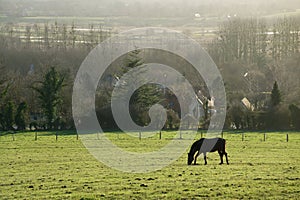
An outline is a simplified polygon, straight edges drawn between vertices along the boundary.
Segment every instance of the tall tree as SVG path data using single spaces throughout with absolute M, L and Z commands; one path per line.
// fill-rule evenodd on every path
M 57 71 L 54 67 L 51 67 L 44 77 L 44 79 L 40 84 L 39 86 L 33 86 L 32 88 L 36 91 L 37 91 L 39 95 L 38 98 L 40 99 L 42 108 L 47 121 L 47 125 L 48 129 L 52 129 L 55 121 L 59 118 L 57 116 L 58 114 L 57 109 L 58 105 L 62 103 L 62 98 L 60 94 L 61 91 L 64 86 L 64 82 L 65 76 Z
M 130 112 L 133 119 L 136 123 L 142 126 L 148 125 L 150 121 L 148 114 L 148 112 L 151 106 L 159 102 L 162 102 L 163 97 L 159 86 L 155 84 L 147 84 L 135 89 L 135 84 L 131 84 L 133 90 L 135 90 L 134 94 L 131 96 L 130 103 Z M 144 62 L 140 55 L 142 50 L 135 50 L 127 54 L 128 55 L 124 59 L 122 69 L 121 67 L 121 72 L 124 74 L 133 69 L 142 65 Z M 129 78 L 128 82 L 135 81 L 137 76 L 138 76 L 142 73 L 147 73 L 146 65 L 143 69 L 138 72 L 134 72 Z M 123 94 L 122 94 L 117 98 L 122 98 Z
M 1 61 L 0 60 L 0 72 L 1 70 L 0 77 L 0 106 L 1 104 L 3 99 L 6 95 L 10 86 L 10 84 L 8 84 L 7 77 L 6 77 L 7 75 L 4 67 L 2 66 L 1 65 L 3 65 Z
M 23 103 L 20 103 L 17 109 L 15 117 L 15 122 L 18 129 L 19 130 L 25 130 L 26 126 L 26 120 L 25 113 L 27 108 L 27 104 L 25 102 L 21 102 Z
M 277 81 L 275 81 L 271 94 L 271 106 L 274 107 L 275 107 L 281 103 L 282 99 L 281 100 L 281 95 L 280 91 L 278 87 Z
M 0 129 L 5 130 L 7 130 L 7 124 L 11 124 L 10 123 L 6 123 L 10 121 L 10 116 L 7 116 L 7 114 L 12 114 L 8 112 L 8 106 L 11 104 L 8 104 L 5 102 L 7 94 L 9 90 L 11 84 L 8 83 L 7 73 L 4 66 L 3 65 L 1 60 L 0 63 L 0 72 L 1 70 L 0 77 Z
M 3 130 L 13 130 L 14 120 L 14 105 L 12 101 L 9 101 L 8 103 L 4 105 L 1 109 L 0 118 L 0 124 Z

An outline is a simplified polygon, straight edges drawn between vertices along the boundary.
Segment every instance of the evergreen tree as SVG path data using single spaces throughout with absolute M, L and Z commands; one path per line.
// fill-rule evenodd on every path
M 13 118 L 12 120 L 13 114 L 13 103 L 11 102 L 6 102 L 7 99 L 6 98 L 8 92 L 11 84 L 9 82 L 8 84 L 8 79 L 5 68 L 2 63 L 2 61 L 0 61 L 0 72 L 1 70 L 0 77 L 0 129 L 5 130 L 11 130 L 13 125 Z
M 21 102 L 23 103 L 20 103 L 17 109 L 15 117 L 15 122 L 18 128 L 18 130 L 25 130 L 26 127 L 25 112 L 27 108 L 27 104 L 25 102 Z
M 8 82 L 7 74 L 5 73 L 7 73 L 4 66 L 2 66 L 3 64 L 1 60 L 0 63 L 0 72 L 1 70 L 0 77 L 0 107 L 3 102 L 2 103 L 3 99 L 6 95 L 9 89 L 10 85 Z
M 160 92 L 159 94 L 159 89 L 158 85 L 152 84 L 148 84 L 140 87 L 141 88 L 136 88 L 136 90 L 132 96 L 131 95 L 130 103 L 130 107 L 131 115 L 134 121 L 138 124 L 142 126 L 143 126 L 147 125 L 150 121 L 150 119 L 148 115 L 148 112 L 151 106 L 159 102 L 162 98 Z M 141 51 L 139 50 L 134 50 L 127 55 L 124 61 L 124 65 L 122 68 L 123 73 L 125 73 L 132 69 L 140 66 L 143 65 L 144 61 L 143 60 L 140 56 Z M 137 76 L 140 74 L 134 74 L 129 81 L 131 81 L 135 80 L 135 76 Z M 144 73 L 144 71 L 143 70 L 146 72 L 146 68 L 144 69 L 142 70 L 137 73 Z
M 281 95 L 280 91 L 278 87 L 277 81 L 275 81 L 271 94 L 271 107 L 275 107 L 281 103 L 282 99 L 281 100 Z
M 141 65 L 144 63 L 142 59 L 139 54 L 140 54 L 141 51 L 139 50 L 135 50 L 131 52 L 130 52 L 125 59 L 125 66 L 123 66 L 123 72 L 125 73 L 131 69 L 132 69 Z
M 51 68 L 46 74 L 43 81 L 39 83 L 41 85 L 37 87 L 33 87 L 34 90 L 38 92 L 39 96 L 37 97 L 39 98 L 41 102 L 41 106 L 44 112 L 47 122 L 48 129 L 52 129 L 55 121 L 57 120 L 57 109 L 58 105 L 62 103 L 62 98 L 60 94 L 61 91 L 64 85 L 63 83 L 65 78 L 65 76 L 60 73 L 53 67 L 51 67 Z
M 0 124 L 3 130 L 13 130 L 14 120 L 14 105 L 12 101 L 9 101 L 8 103 L 4 105 L 1 109 L 0 118 Z

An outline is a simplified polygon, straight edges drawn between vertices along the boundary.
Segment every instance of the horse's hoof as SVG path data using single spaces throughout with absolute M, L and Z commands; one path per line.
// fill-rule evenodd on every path
M 219 165 L 222 165 L 224 163 L 219 163 Z

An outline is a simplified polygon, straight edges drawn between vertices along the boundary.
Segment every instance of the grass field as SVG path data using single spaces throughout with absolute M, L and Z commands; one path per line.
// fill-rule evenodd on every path
M 199 165 L 188 166 L 186 162 L 187 158 L 186 153 L 175 162 L 159 171 L 143 174 L 133 174 L 116 171 L 102 164 L 91 156 L 80 141 L 76 140 L 76 136 L 69 133 L 60 132 L 56 142 L 54 133 L 43 132 L 38 134 L 37 142 L 34 138 L 35 133 L 16 133 L 13 140 L 12 134 L 0 135 L 0 199 L 198 199 L 202 198 L 207 199 L 300 199 L 300 133 L 289 133 L 289 141 L 286 143 L 286 133 L 267 133 L 266 142 L 262 133 L 245 133 L 244 141 L 242 141 L 242 135 L 238 133 L 224 133 L 224 137 L 227 141 L 227 149 L 230 165 L 218 165 L 219 161 L 217 153 L 208 154 L 208 165 L 204 166 L 202 156 L 198 161 Z M 163 132 L 161 141 L 157 135 L 152 138 L 139 140 L 123 134 L 108 133 L 108 137 L 121 147 L 131 151 L 140 151 L 143 147 L 155 149 L 166 144 L 173 133 Z M 198 133 L 197 138 L 202 137 Z

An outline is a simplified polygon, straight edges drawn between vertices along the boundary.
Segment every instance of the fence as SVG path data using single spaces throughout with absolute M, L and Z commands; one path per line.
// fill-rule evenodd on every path
M 224 138 L 230 140 L 250 141 L 259 141 L 263 142 L 274 141 L 279 141 L 286 142 L 300 140 L 300 132 L 249 132 L 231 133 L 227 132 L 222 134 L 222 138 Z
M 48 140 L 54 139 L 52 140 L 56 141 L 63 140 L 67 138 L 70 139 L 79 140 L 79 137 L 77 133 L 76 135 L 76 132 L 65 131 L 67 132 L 60 131 L 54 132 L 47 132 L 42 131 L 38 132 L 0 132 L 0 142 L 7 141 L 24 141 L 22 140 L 31 141 L 29 140 L 35 141 L 47 139 Z
M 247 142 L 248 141 L 252 141 L 265 142 L 272 141 L 289 142 L 300 141 L 300 132 L 264 132 L 266 133 L 258 132 L 222 132 L 220 136 L 221 137 L 227 140 Z M 79 135 L 74 131 L 58 131 L 54 132 L 24 132 L 20 133 L 16 132 L 0 132 L 0 142 L 6 141 L 10 141 L 31 140 L 33 141 L 46 140 L 44 139 L 58 141 L 67 139 L 70 140 L 79 140 Z M 149 138 L 143 138 L 143 132 L 137 132 L 138 140 L 148 140 L 146 139 L 162 140 L 166 139 L 167 140 L 173 139 L 174 137 L 182 138 L 182 134 L 176 136 L 176 131 L 159 131 L 158 133 Z M 128 136 L 126 133 L 120 132 L 111 132 L 107 134 L 114 135 L 110 138 L 118 140 L 127 139 L 132 136 Z M 207 135 L 205 131 L 199 131 L 196 135 L 195 139 L 205 138 Z

